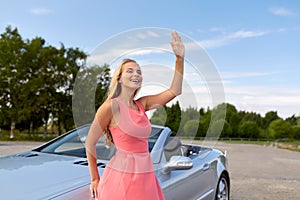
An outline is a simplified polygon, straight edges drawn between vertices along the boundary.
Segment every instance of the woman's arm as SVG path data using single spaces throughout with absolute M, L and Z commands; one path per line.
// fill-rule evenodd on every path
M 105 101 L 99 108 L 92 123 L 85 143 L 86 145 L 86 152 L 91 179 L 90 190 L 92 198 L 97 196 L 97 187 L 100 180 L 100 177 L 98 172 L 97 163 L 96 145 L 99 139 L 103 134 L 106 128 L 109 127 L 112 117 L 111 102 L 109 101 Z
M 172 82 L 169 89 L 166 90 L 158 94 L 154 95 L 146 96 L 142 97 L 138 100 L 144 107 L 145 111 L 159 107 L 166 104 L 167 103 L 177 96 L 181 94 L 182 90 L 183 75 L 184 69 L 184 58 L 185 48 L 181 40 L 181 38 L 176 31 L 173 31 L 172 34 L 171 46 L 176 57 L 175 66 L 175 70 Z

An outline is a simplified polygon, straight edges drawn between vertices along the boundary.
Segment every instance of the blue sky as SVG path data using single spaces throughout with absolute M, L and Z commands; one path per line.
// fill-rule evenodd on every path
M 61 41 L 66 47 L 77 47 L 90 54 L 98 44 L 119 33 L 137 28 L 156 27 L 174 29 L 197 42 L 207 53 L 213 62 L 223 82 L 226 101 L 236 106 L 238 110 L 243 110 L 257 112 L 263 115 L 268 111 L 278 111 L 279 116 L 284 118 L 293 115 L 300 115 L 300 82 L 299 78 L 300 66 L 300 1 L 296 0 L 281 1 L 277 0 L 254 0 L 250 1 L 234 0 L 209 0 L 163 1 L 153 0 L 149 1 L 127 0 L 123 1 L 69 0 L 0 0 L 0 32 L 4 32 L 5 28 L 9 25 L 17 28 L 24 39 L 31 39 L 37 36 L 44 38 L 49 45 L 59 46 Z

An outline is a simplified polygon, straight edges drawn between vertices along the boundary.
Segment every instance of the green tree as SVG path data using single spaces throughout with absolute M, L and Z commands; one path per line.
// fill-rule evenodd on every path
M 292 127 L 292 138 L 298 140 L 300 140 L 300 127 L 295 125 L 293 126 Z
M 59 133 L 61 133 L 60 123 L 62 123 L 63 127 L 67 130 L 71 129 L 74 123 L 72 112 L 72 98 L 76 76 L 80 68 L 82 68 L 85 66 L 85 62 L 87 55 L 82 51 L 77 48 L 66 48 L 62 45 L 58 52 L 57 58 L 56 58 L 55 62 L 57 66 L 57 70 L 61 76 L 58 76 L 60 83 L 57 85 L 55 85 L 56 91 L 54 98 L 55 104 L 52 109 L 55 114 L 54 116 L 58 119 Z
M 87 123 L 91 123 L 93 119 L 97 108 L 103 103 L 106 98 L 106 95 L 108 88 L 110 80 L 110 70 L 107 64 L 105 64 L 101 66 L 96 65 L 88 67 L 81 67 L 79 72 L 77 74 L 75 82 L 77 86 L 74 88 L 73 99 L 73 114 L 76 121 L 76 125 L 82 125 Z
M 238 135 L 238 128 L 241 121 L 241 119 L 235 106 L 231 104 L 227 103 L 226 106 L 226 120 L 229 124 L 232 130 L 232 133 L 230 135 L 233 137 L 237 137 Z
M 199 124 L 199 120 L 190 120 L 186 122 L 183 129 L 184 129 L 184 135 L 187 136 L 196 136 L 198 129 Z
M 232 135 L 232 129 L 230 125 L 227 121 L 220 119 L 215 121 L 214 121 L 209 128 L 208 133 L 209 136 L 212 137 L 231 137 Z M 221 130 L 221 135 L 219 131 L 219 130 Z
M 260 132 L 259 129 L 258 125 L 255 122 L 251 121 L 243 121 L 240 125 L 238 130 L 239 134 L 239 137 L 246 138 L 256 138 L 258 137 Z
M 203 113 L 204 114 L 200 116 L 199 124 L 197 133 L 197 137 L 205 137 L 207 135 L 209 126 L 210 126 L 210 123 L 214 121 L 211 120 L 211 115 L 212 111 L 208 109 L 207 112 Z
M 263 128 L 266 128 L 264 129 L 268 128 L 268 127 L 272 121 L 277 120 L 275 119 L 279 119 L 279 117 L 277 113 L 277 111 L 270 111 L 266 113 L 264 118 L 263 119 Z
M 151 123 L 159 125 L 165 125 L 167 117 L 167 113 L 166 112 L 167 106 L 165 105 L 163 106 L 162 106 L 156 109 L 153 113 L 150 120 L 151 122 Z
M 195 108 L 190 107 L 186 109 L 187 110 L 182 111 L 182 119 L 181 123 L 183 124 L 187 124 L 185 123 L 190 120 L 195 120 L 199 121 L 200 119 L 200 115 L 199 111 Z
M 45 40 L 39 37 L 29 40 L 24 41 L 16 29 L 12 29 L 11 27 L 7 27 L 5 32 L 0 37 L 0 94 L 0 110 L 6 117 L 4 121 L 2 118 L 2 124 L 13 127 L 13 123 L 17 125 L 20 130 L 26 128 L 30 130 L 43 125 L 46 133 L 47 124 L 50 115 L 57 119 L 59 130 L 60 130 L 61 123 L 65 129 L 69 129 L 74 123 L 72 120 L 72 109 L 71 111 L 73 88 L 76 75 L 80 67 L 85 65 L 86 54 L 77 48 L 65 48 L 62 43 L 60 48 L 45 45 Z
M 166 107 L 167 109 L 166 108 L 167 117 L 166 122 L 166 126 L 171 127 L 169 128 L 175 132 L 175 133 L 179 131 L 179 128 L 181 120 L 181 110 L 178 100 L 176 103 L 171 105 L 171 107 Z
M 159 125 L 163 126 L 164 124 L 164 122 L 161 118 L 157 117 L 151 117 L 150 121 L 152 125 L 153 124 L 155 125 Z
M 282 119 L 276 119 L 271 122 L 268 128 L 269 133 L 271 137 L 276 139 L 283 138 L 291 138 L 292 136 L 292 126 L 289 122 L 285 121 Z
M 12 29 L 9 25 L 5 32 L 0 35 L 0 98 L 0 106 L 2 115 L 6 116 L 6 119 L 4 123 L 11 125 L 11 138 L 14 138 L 14 132 L 15 124 L 20 121 L 19 111 L 21 110 L 21 105 L 19 104 L 22 100 L 20 95 L 21 93 L 21 87 L 23 83 L 27 81 L 24 72 L 22 68 L 21 60 L 24 50 L 25 45 L 22 38 L 17 29 Z
M 263 120 L 260 114 L 253 112 L 249 112 L 242 111 L 238 112 L 238 113 L 241 120 L 242 121 L 251 121 L 255 122 L 258 126 L 259 127 L 263 128 Z
M 297 117 L 294 115 L 292 115 L 292 116 L 285 119 L 285 121 L 289 122 L 291 125 L 298 125 L 297 122 Z

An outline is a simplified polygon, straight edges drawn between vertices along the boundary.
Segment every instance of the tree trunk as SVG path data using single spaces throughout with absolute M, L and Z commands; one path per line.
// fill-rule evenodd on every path
M 33 131 L 33 122 L 31 120 L 29 130 L 29 134 L 31 137 L 31 135 Z
M 47 127 L 48 123 L 49 115 L 46 115 L 45 119 L 44 120 L 44 124 L 43 137 L 46 138 L 47 134 Z
M 58 132 L 60 136 L 62 134 L 61 127 L 61 121 L 59 116 L 58 119 Z
M 11 126 L 10 135 L 10 139 L 14 139 L 15 135 L 15 122 L 11 122 Z

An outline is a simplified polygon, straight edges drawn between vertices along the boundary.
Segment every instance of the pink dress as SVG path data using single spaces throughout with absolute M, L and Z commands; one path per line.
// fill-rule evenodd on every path
M 120 119 L 117 126 L 110 129 L 115 145 L 117 149 L 116 153 L 107 165 L 100 179 L 100 182 L 98 188 L 98 200 L 163 200 L 164 197 L 158 181 L 155 175 L 150 155 L 148 149 L 148 137 L 151 131 L 151 125 L 141 104 L 135 100 L 135 102 L 139 110 L 133 110 L 127 107 L 123 101 L 117 97 L 116 100 L 118 103 L 120 110 Z

